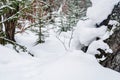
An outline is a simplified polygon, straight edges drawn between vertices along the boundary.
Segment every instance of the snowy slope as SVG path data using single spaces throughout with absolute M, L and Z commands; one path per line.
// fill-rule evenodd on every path
M 85 54 L 81 51 L 75 51 L 68 53 L 68 54 L 59 60 L 53 63 L 54 64 L 49 64 L 49 66 L 47 66 L 47 68 L 43 74 L 42 75 L 42 79 L 40 80 L 120 80 L 120 74 L 116 72 L 106 68 L 104 68 L 99 64 L 98 63 L 96 59 L 92 55 L 86 54 Z
M 29 56 L 21 55 L 17 53 L 12 50 L 2 46 L 0 46 L 0 51 L 2 51 L 0 54 L 1 55 L 3 55 L 0 58 L 0 80 L 119 80 L 120 78 L 120 73 L 118 73 L 112 70 L 105 68 L 104 68 L 98 64 L 97 60 L 91 55 L 83 53 L 82 51 L 73 51 L 69 52 L 64 56 L 60 58 L 57 60 L 52 61 L 51 63 L 48 63 L 44 65 L 43 66 L 44 62 L 41 66 L 41 62 L 40 59 L 33 58 Z
M 36 45 L 37 37 L 34 32 L 33 34 L 32 32 L 27 30 L 25 33 L 19 34 L 16 35 L 16 41 L 20 44 L 26 46 L 30 52 L 31 53 L 37 58 L 39 58 L 42 63 L 41 64 L 50 62 L 55 60 L 64 55 L 65 55 L 66 51 L 63 45 L 56 37 L 57 36 L 52 35 L 48 38 L 46 39 L 45 43 Z
M 37 45 L 31 48 L 30 52 L 33 54 L 34 54 L 35 57 L 39 58 L 42 63 L 42 64 L 49 63 L 56 60 L 65 55 L 66 51 L 62 43 L 55 37 L 51 36 L 51 37 L 47 39 L 45 43 Z
M 39 73 L 41 72 L 37 69 L 38 65 L 37 67 L 38 63 L 38 60 L 29 56 L 30 55 L 22 55 L 17 53 L 13 50 L 3 46 L 0 46 L 0 52 L 1 50 L 0 55 L 0 80 L 38 80 L 33 78 L 37 78 L 32 76 L 34 76 L 38 73 Z

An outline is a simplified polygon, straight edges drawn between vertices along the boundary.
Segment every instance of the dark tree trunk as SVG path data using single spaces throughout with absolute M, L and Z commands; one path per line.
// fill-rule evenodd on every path
M 104 66 L 110 68 L 119 72 L 120 72 L 120 25 L 118 26 L 117 27 L 114 31 L 114 32 L 109 38 L 104 41 L 105 42 L 106 42 L 113 51 L 113 53 L 107 56 L 107 58 L 103 61 L 99 62 Z M 119 1 L 118 5 L 115 6 L 110 16 L 110 20 L 115 20 L 119 22 L 120 24 L 120 3 Z
M 5 24 L 5 30 L 6 38 L 11 40 L 14 41 L 15 41 L 14 36 L 15 34 L 13 33 L 15 33 L 16 21 L 12 20 L 8 21 L 6 21 Z
M 15 28 L 17 23 L 17 19 L 9 19 L 11 20 L 7 20 L 5 23 L 5 30 L 6 38 L 10 40 L 15 41 L 14 37 L 15 35 Z M 16 10 L 9 10 L 9 11 L 5 16 L 6 19 L 12 16 L 17 13 L 17 12 L 19 9 L 19 7 L 17 7 Z

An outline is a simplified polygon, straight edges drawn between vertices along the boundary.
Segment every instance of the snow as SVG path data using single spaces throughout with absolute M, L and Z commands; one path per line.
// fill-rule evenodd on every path
M 93 22 L 90 20 L 83 21 L 81 20 L 77 23 L 77 27 L 75 31 L 74 30 L 73 41 L 74 42 L 73 45 L 75 48 L 75 50 L 78 46 L 77 45 L 80 44 L 79 46 L 80 48 L 77 49 L 83 48 L 82 47 L 83 46 L 88 46 L 92 41 L 96 40 L 97 37 L 101 37 L 106 33 L 107 27 L 105 26 L 101 26 L 100 28 L 96 28 L 94 22 Z
M 38 38 L 36 35 L 37 34 L 28 30 L 25 31 L 25 32 L 21 34 L 20 32 L 20 34 L 16 34 L 15 37 L 15 38 L 17 42 L 18 43 L 27 47 L 27 50 L 31 53 L 37 58 L 40 58 L 40 61 L 43 62 L 39 64 L 47 63 L 51 62 L 59 58 L 59 57 L 63 57 L 61 56 L 65 55 L 66 51 L 62 43 L 57 39 L 55 34 L 54 32 L 50 30 L 51 33 L 49 37 L 47 39 L 46 37 L 45 43 L 36 45 L 36 42 Z M 9 44 L 8 46 L 10 47 Z
M 35 57 L 40 58 L 40 59 L 43 63 L 41 64 L 45 63 L 49 63 L 56 60 L 65 55 L 66 51 L 62 43 L 55 37 L 51 36 L 52 37 L 48 38 L 44 44 L 40 44 L 31 48 L 30 52 L 33 54 L 34 54 Z
M 79 20 L 76 26 L 76 28 L 74 32 L 72 44 L 72 48 L 75 49 L 80 50 L 82 47 L 92 45 L 92 42 L 96 40 L 96 38 L 100 38 L 101 40 L 105 40 L 107 38 L 113 33 L 114 27 L 116 25 L 118 25 L 118 22 L 114 21 L 110 21 L 109 24 L 113 25 L 113 29 L 109 32 L 107 29 L 107 26 L 103 26 L 97 27 L 96 24 L 98 24 L 102 22 L 103 20 L 107 19 L 108 16 L 112 11 L 114 7 L 114 5 L 116 5 L 120 0 L 113 0 L 115 1 L 111 0 L 91 0 L 92 4 L 92 5 L 89 9 L 88 7 L 87 14 L 88 19 L 86 20 Z M 101 47 L 100 46 L 95 48 L 95 46 L 93 47 L 95 49 L 92 51 L 93 53 L 91 54 L 96 54 L 99 52 L 95 50 L 104 46 L 104 45 L 105 44 L 101 45 Z M 97 43 L 96 46 L 98 45 Z M 90 51 L 89 53 L 91 53 Z
M 114 4 L 115 6 L 120 0 L 91 0 L 92 4 L 92 7 L 88 8 L 87 13 L 87 17 L 91 19 L 97 23 L 99 24 L 101 22 L 106 19 L 107 19 L 107 16 L 111 13 L 113 8 L 114 8 Z
M 113 71 L 113 70 L 102 67 L 97 61 L 93 55 L 87 54 L 79 50 L 80 51 L 74 50 L 70 50 L 66 52 L 63 45 L 58 41 L 60 40 L 56 39 L 55 35 L 51 35 L 48 39 L 47 37 L 46 43 L 35 46 L 33 40 L 34 42 L 33 38 L 36 39 L 34 34 L 32 32 L 28 31 L 27 31 L 23 34 L 17 34 L 16 37 L 17 42 L 21 43 L 21 44 L 25 45 L 29 48 L 30 52 L 34 54 L 36 56 L 34 57 L 30 57 L 32 56 L 26 54 L 17 53 L 13 50 L 9 48 L 2 46 L 0 46 L 0 52 L 1 50 L 0 57 L 0 80 L 119 80 L 120 78 L 120 74 L 117 72 Z M 62 34 L 61 37 L 65 35 L 63 34 Z M 29 39 L 29 41 L 26 40 Z
M 99 41 L 94 41 L 90 44 L 86 53 L 96 55 L 94 54 L 99 54 L 100 52 L 96 49 L 100 49 L 105 50 L 105 52 L 113 53 L 112 52 L 112 51 L 107 44 L 102 41 L 103 40 L 97 40 Z
M 6 47 L 0 45 L 0 52 L 1 50 L 0 55 L 1 55 L 0 58 L 0 80 L 38 80 L 33 78 L 36 78 L 32 76 L 34 76 L 36 71 L 38 71 L 39 74 L 39 69 L 35 69 L 37 70 L 34 69 L 38 66 L 38 61 L 37 59 L 32 57 L 28 55 L 24 55 L 17 53 L 13 50 Z
M 111 25 L 120 25 L 120 23 L 114 20 L 110 20 L 109 23 Z
M 15 65 L 20 64 L 22 64 L 22 61 L 24 61 L 23 65 L 24 63 L 28 63 L 29 61 L 33 61 L 33 58 L 31 56 L 27 55 L 23 55 L 18 53 L 11 49 L 7 47 L 3 46 L 0 45 L 0 51 L 1 49 L 0 56 L 1 54 L 0 59 L 0 64 L 1 66 L 5 66 L 8 67 L 10 63 L 11 64 L 15 63 L 13 64 Z M 12 65 L 11 65 L 10 66 L 14 66 Z M 30 58 L 30 59 L 29 60 L 29 58 Z M 16 61 L 17 61 L 17 62 L 16 63 Z
M 24 31 L 26 32 L 16 34 L 15 36 L 16 42 L 27 47 L 28 51 L 35 55 L 32 57 L 29 55 L 25 53 L 18 53 L 10 47 L 12 45 L 8 45 L 4 46 L 0 45 L 0 80 L 120 80 L 120 73 L 117 72 L 107 68 L 102 67 L 98 62 L 94 56 L 95 54 L 100 53 L 96 50 L 99 48 L 111 53 L 112 51 L 107 44 L 106 44 L 102 41 L 110 36 L 113 32 L 114 27 L 109 33 L 109 31 L 107 31 L 107 26 L 102 26 L 98 28 L 96 28 L 96 24 L 100 23 L 102 21 L 107 18 L 107 17 L 111 12 L 114 6 L 120 0 L 91 0 L 93 6 L 89 8 L 87 12 L 87 17 L 90 18 L 84 21 L 80 20 L 79 21 L 76 26 L 77 26 L 75 30 L 73 35 L 72 48 L 71 47 L 69 51 L 68 43 L 69 45 L 69 40 L 71 37 L 71 32 L 63 32 L 59 35 L 55 33 L 56 31 L 53 25 L 48 25 L 48 28 L 54 28 L 53 30 L 49 30 L 50 34 L 49 38 L 46 38 L 45 43 L 41 44 L 35 45 L 35 43 L 38 37 L 37 37 L 35 33 L 34 33 L 29 30 Z M 85 53 L 81 50 L 80 49 L 84 46 L 89 46 L 87 52 Z M 110 21 L 109 24 L 116 25 L 118 25 L 118 23 L 114 21 Z M 59 27 L 59 22 L 61 18 L 59 17 L 57 18 L 56 19 L 56 23 Z M 26 21 L 24 22 L 28 24 L 22 24 L 26 27 L 25 28 L 29 26 L 29 22 L 27 21 Z M 100 40 L 95 41 L 98 36 Z M 61 9 L 59 9 L 58 13 L 60 13 Z M 67 47 L 67 51 L 66 52 L 65 46 Z M 79 50 L 75 50 L 78 49 L 79 49 Z
M 55 60 L 49 63 L 45 63 L 41 64 L 42 62 L 40 58 L 39 59 L 21 55 L 15 52 L 14 51 L 3 46 L 0 46 L 0 50 L 2 51 L 0 58 L 0 80 L 118 80 L 120 79 L 120 75 L 119 73 L 109 69 L 102 67 L 97 61 L 94 56 L 90 55 L 91 54 L 86 54 L 81 51 L 72 51 L 68 52 L 63 56 L 58 59 Z M 48 54 L 50 53 L 45 53 Z
M 74 52 L 69 52 L 69 53 L 59 60 L 53 63 L 54 64 L 49 64 L 49 67 L 48 65 L 47 70 L 46 68 L 44 73 L 43 71 L 42 78 L 40 79 L 45 80 L 119 80 L 120 74 L 116 72 L 112 71 L 108 69 L 104 68 L 98 64 L 95 58 L 96 57 L 91 56 L 93 55 L 85 54 L 81 51 L 72 51 Z
M 35 42 L 37 39 L 38 38 L 35 33 L 28 30 L 27 29 L 24 33 L 18 34 L 15 35 L 15 38 L 18 43 L 25 46 L 29 49 L 36 44 L 35 43 Z

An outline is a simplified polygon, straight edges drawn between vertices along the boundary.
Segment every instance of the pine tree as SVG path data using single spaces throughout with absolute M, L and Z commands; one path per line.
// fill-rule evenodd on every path
M 85 13 L 86 15 L 87 8 L 91 5 L 89 0 L 67 0 L 68 8 L 68 14 L 67 17 L 69 26 L 68 24 L 68 26 L 72 28 L 74 25 L 75 27 L 75 25 L 78 21 L 79 19 L 86 16 Z
M 18 18 L 20 15 L 21 10 L 19 10 L 19 6 L 25 4 L 25 0 L 24 1 L 12 0 L 2 0 L 0 4 L 0 13 L 1 11 L 0 16 L 0 43 L 4 45 L 6 44 L 4 43 L 8 43 L 14 46 L 13 47 L 18 53 L 21 49 L 23 52 L 27 52 L 27 51 L 26 47 L 23 46 L 15 42 L 14 35 L 15 37 L 15 29 L 17 25 L 17 22 Z M 5 29 L 5 31 L 3 31 L 3 26 Z
M 4 18 L 4 20 L 0 22 L 1 24 L 5 24 L 5 34 L 6 38 L 10 40 L 15 41 L 14 37 L 15 33 L 15 29 L 17 25 L 17 21 L 19 13 L 19 6 L 23 4 L 24 1 L 25 3 L 25 1 L 11 0 L 2 0 L 1 3 L 2 5 L 0 7 L 0 12 L 1 10 L 0 16 L 3 16 Z
M 15 28 L 17 24 L 17 20 L 16 17 L 11 19 L 10 19 L 5 22 L 5 30 L 6 38 L 11 40 L 14 41 L 15 41 L 14 37 L 15 33 Z M 19 11 L 19 3 L 17 2 L 14 3 L 13 2 L 11 6 L 15 9 L 13 10 L 8 10 L 8 11 L 5 16 L 6 20 L 7 19 L 10 17 L 14 15 Z M 17 16 L 18 15 L 16 15 L 16 16 Z
M 37 28 L 36 32 L 38 36 L 38 40 L 37 40 L 36 44 L 43 43 L 45 42 L 45 40 L 46 34 L 45 36 L 46 32 L 45 30 L 44 30 L 46 25 L 50 22 L 51 22 L 52 19 L 50 18 L 52 18 L 51 11 L 52 13 L 50 5 L 51 3 L 48 4 L 46 1 L 38 0 L 36 0 L 34 1 L 35 5 L 35 13 L 34 11 L 35 15 L 34 14 L 35 23 L 34 21 L 35 25 L 33 25 Z
M 62 12 L 63 11 L 61 15 L 60 14 L 61 20 L 61 26 L 59 26 L 61 31 L 66 31 L 64 32 L 73 30 L 73 28 L 76 24 L 80 18 L 85 17 L 86 11 L 87 9 L 91 4 L 89 0 L 64 0 L 63 2 L 65 3 L 61 5 L 63 5 L 63 6 L 62 10 L 63 8 Z M 66 19 L 67 20 L 64 19 L 65 17 Z

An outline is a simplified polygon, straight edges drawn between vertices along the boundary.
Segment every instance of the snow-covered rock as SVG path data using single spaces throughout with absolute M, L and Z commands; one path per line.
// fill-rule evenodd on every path
M 112 11 L 114 7 L 114 5 L 116 5 L 120 0 L 91 0 L 92 4 L 92 7 L 88 8 L 87 13 L 87 17 L 91 19 L 97 23 L 99 24 L 101 22 L 105 19 L 107 19 L 107 17 Z
M 82 47 L 90 45 L 94 40 L 95 42 L 96 37 L 102 38 L 102 40 L 109 37 L 110 34 L 106 34 L 110 32 L 107 31 L 107 26 L 100 26 L 99 28 L 95 28 L 97 27 L 96 25 L 100 23 L 104 20 L 107 19 L 108 16 L 112 11 L 114 7 L 120 0 L 91 0 L 92 4 L 92 5 L 89 9 L 88 7 L 87 14 L 88 19 L 86 20 L 79 20 L 78 24 L 77 22 L 77 27 L 75 31 L 74 32 L 72 44 L 72 48 L 77 49 L 81 49 Z M 116 22 L 110 22 L 110 24 L 114 24 L 112 23 L 116 24 Z
M 103 40 L 97 40 L 99 41 L 94 41 L 90 44 L 86 53 L 93 54 L 93 55 L 101 53 L 96 49 L 100 49 L 99 48 L 106 51 L 107 52 L 112 53 L 112 51 L 107 44 L 102 41 Z
M 81 48 L 84 46 L 88 46 L 92 41 L 96 40 L 97 37 L 102 37 L 105 33 L 107 29 L 107 27 L 105 26 L 101 26 L 100 28 L 96 28 L 95 24 L 92 20 L 88 20 L 84 21 L 80 20 L 77 25 L 77 27 L 74 33 L 73 38 L 73 47 L 80 49 Z

